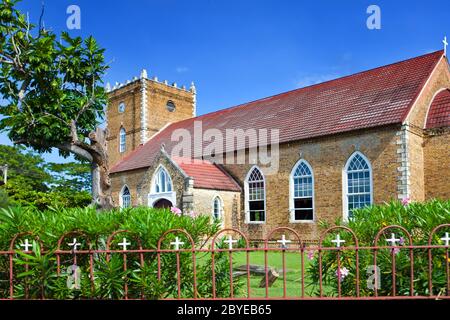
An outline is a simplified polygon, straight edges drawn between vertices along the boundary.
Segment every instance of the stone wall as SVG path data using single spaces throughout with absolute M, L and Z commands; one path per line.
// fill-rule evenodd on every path
M 239 216 L 240 206 L 240 193 L 231 191 L 223 191 L 206 189 L 202 189 L 194 188 L 193 195 L 194 195 L 193 200 L 194 198 L 193 210 L 198 214 L 204 214 L 212 216 L 213 210 L 213 199 L 217 196 L 221 197 L 223 204 L 224 228 L 231 228 L 236 225 L 232 221 Z
M 135 206 L 148 205 L 148 194 L 150 193 L 153 176 L 156 170 L 161 164 L 166 169 L 171 177 L 173 190 L 176 192 L 176 201 L 173 205 L 183 209 L 183 195 L 186 184 L 186 178 L 176 165 L 160 152 L 158 156 L 155 158 L 154 165 L 148 168 L 122 172 L 112 174 L 111 177 L 113 193 L 113 198 L 116 206 L 119 206 L 119 200 L 120 192 L 125 184 L 129 187 L 132 199 L 132 205 Z

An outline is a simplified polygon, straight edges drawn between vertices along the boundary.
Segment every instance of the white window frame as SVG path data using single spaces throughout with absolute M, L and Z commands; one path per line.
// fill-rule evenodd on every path
M 343 200 L 343 219 L 346 223 L 349 219 L 348 204 L 348 168 L 353 158 L 357 155 L 361 156 L 366 162 L 368 166 L 369 170 L 369 174 L 370 196 L 370 205 L 374 204 L 373 203 L 373 171 L 371 163 L 369 159 L 362 153 L 357 151 L 351 154 L 346 163 L 344 167 L 342 172 Z
M 246 176 L 244 185 L 245 201 L 245 223 L 248 224 L 265 224 L 267 220 L 266 195 L 266 180 L 263 171 L 257 166 L 255 165 L 251 167 Z M 259 170 L 263 178 L 264 188 L 264 221 L 250 221 L 249 195 L 249 179 L 251 174 L 255 168 Z
M 168 171 L 163 165 L 159 165 L 157 169 L 154 174 L 152 181 L 151 191 L 153 194 L 157 194 L 168 193 L 173 191 L 173 182 L 171 177 Z M 164 189 L 163 192 L 160 186 L 160 191 L 156 191 L 157 184 L 159 184 L 160 172 L 164 172 L 166 176 L 166 184 L 164 185 Z M 167 190 L 169 185 L 171 190 Z
M 120 153 L 124 153 L 126 150 L 126 132 L 125 128 L 121 127 L 119 131 L 119 151 Z
M 132 206 L 131 197 L 131 192 L 129 187 L 125 184 L 122 188 L 119 195 L 119 205 L 121 209 L 130 207 Z M 125 189 L 128 189 L 129 195 L 128 194 L 129 200 L 129 206 L 125 207 L 124 207 L 124 203 L 123 199 L 124 195 L 123 192 L 124 194 Z
M 215 203 L 217 199 L 219 202 L 219 221 L 221 222 L 221 226 L 223 229 L 224 225 L 224 203 L 222 197 L 219 195 L 215 195 L 212 200 L 212 205 L 211 203 L 212 208 L 211 213 L 211 218 L 214 222 L 215 220 L 215 211 L 214 213 L 215 207 Z
M 290 173 L 289 182 L 289 207 L 290 223 L 313 223 L 316 221 L 315 206 L 315 187 L 314 172 L 309 162 L 301 158 L 294 166 Z M 312 183 L 312 202 L 313 218 L 310 220 L 295 220 L 295 189 L 294 176 L 297 169 L 302 163 L 306 165 L 309 169 L 311 173 Z
M 150 192 L 148 195 L 148 205 L 152 208 L 154 203 L 161 199 L 165 199 L 171 202 L 173 206 L 176 206 L 177 201 L 176 200 L 176 193 L 174 189 L 173 181 L 168 171 L 161 163 L 154 172 L 153 176 L 151 181 Z M 160 192 L 156 192 L 156 184 L 157 180 L 159 177 L 159 173 L 161 170 L 165 171 L 166 175 L 170 182 L 171 187 L 171 191 Z

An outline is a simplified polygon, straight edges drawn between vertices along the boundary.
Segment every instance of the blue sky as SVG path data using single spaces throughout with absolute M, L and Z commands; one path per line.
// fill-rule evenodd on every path
M 448 0 L 444 1 L 330 1 L 220 0 L 129 0 L 125 1 L 117 0 L 45 0 L 45 26 L 57 32 L 65 30 L 74 35 L 93 35 L 106 50 L 106 59 L 111 66 L 104 81 L 123 82 L 139 74 L 141 69 L 146 68 L 150 76 L 188 86 L 193 80 L 197 86 L 198 114 L 201 114 L 360 71 L 441 49 L 444 35 L 450 36 L 450 7 Z M 366 26 L 367 17 L 366 8 L 372 4 L 378 5 L 381 10 L 381 30 L 369 30 Z M 67 7 L 74 4 L 81 8 L 81 30 L 67 30 L 66 21 L 69 16 L 66 12 Z M 18 6 L 24 11 L 29 11 L 31 21 L 38 21 L 42 0 L 26 0 Z M 61 161 L 54 153 L 46 158 L 52 161 Z M 1 134 L 0 143 L 8 143 L 6 136 Z

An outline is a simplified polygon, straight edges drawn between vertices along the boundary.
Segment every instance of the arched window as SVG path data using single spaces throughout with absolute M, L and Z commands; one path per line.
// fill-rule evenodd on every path
M 212 211 L 212 216 L 214 220 L 222 220 L 223 218 L 223 204 L 221 199 L 219 196 L 215 196 L 213 200 Z
M 160 166 L 162 167 L 159 167 L 156 173 L 154 180 L 153 189 L 153 193 L 160 193 L 171 192 L 172 190 L 172 182 L 170 176 L 164 167 Z
M 314 217 L 314 183 L 312 167 L 304 160 L 300 160 L 294 167 L 291 173 L 290 180 L 290 194 L 291 198 L 290 202 L 291 220 L 292 222 L 301 221 L 313 221 Z
M 125 185 L 122 189 L 120 196 L 120 207 L 123 208 L 127 208 L 131 206 L 131 194 L 128 187 Z
M 118 108 L 118 112 L 121 113 L 125 112 L 125 104 L 124 102 L 120 102 Z
M 262 173 L 257 167 L 253 167 L 249 172 L 247 176 L 245 185 L 246 193 L 245 191 L 246 199 L 246 217 L 248 223 L 261 223 L 265 222 L 265 182 L 264 177 Z
M 125 152 L 126 148 L 126 132 L 124 128 L 122 128 L 120 129 L 119 140 L 119 150 L 121 153 Z
M 367 206 L 372 204 L 372 169 L 369 161 L 361 152 L 355 152 L 348 160 L 344 169 L 344 219 L 352 218 L 352 211 L 355 209 Z

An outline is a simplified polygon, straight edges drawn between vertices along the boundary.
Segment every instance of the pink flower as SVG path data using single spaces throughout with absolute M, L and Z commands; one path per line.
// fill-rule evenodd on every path
M 309 260 L 313 260 L 315 254 L 314 250 L 309 250 L 307 254 L 307 256 Z
M 171 207 L 170 210 L 171 212 L 175 214 L 180 216 L 182 212 L 179 208 L 175 207 Z
M 400 251 L 400 249 L 398 248 L 393 248 L 392 250 L 393 254 L 397 255 Z
M 404 197 L 406 198 L 403 198 L 401 202 L 403 206 L 407 206 L 410 202 L 410 198 L 408 197 Z
M 193 218 L 196 218 L 197 217 L 197 213 L 193 211 L 190 211 L 189 216 Z
M 336 277 L 338 277 L 341 282 L 345 277 L 349 275 L 349 271 L 346 267 L 342 267 L 344 268 L 341 268 L 337 270 L 336 271 Z

